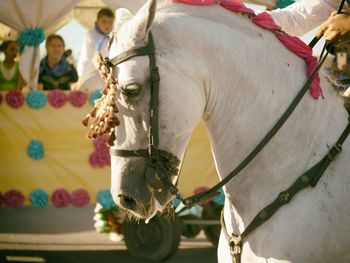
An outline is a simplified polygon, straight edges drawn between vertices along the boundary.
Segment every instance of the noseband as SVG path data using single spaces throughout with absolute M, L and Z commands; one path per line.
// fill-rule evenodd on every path
M 145 176 L 148 184 L 152 189 L 152 190 L 160 192 L 165 189 L 169 190 L 171 194 L 175 194 L 179 191 L 172 182 L 172 178 L 180 173 L 179 172 L 180 160 L 172 154 L 166 151 L 158 149 L 159 143 L 158 114 L 159 116 L 159 84 L 160 78 L 158 68 L 156 65 L 155 56 L 155 49 L 153 39 L 151 33 L 149 33 L 147 45 L 143 47 L 126 51 L 111 59 L 105 58 L 104 63 L 108 68 L 112 68 L 119 64 L 137 56 L 149 56 L 150 72 L 150 78 L 149 76 L 151 94 L 150 105 L 150 127 L 148 133 L 148 149 L 131 150 L 117 149 L 110 149 L 110 155 L 115 156 L 128 158 L 131 157 L 140 157 L 148 159 L 148 163 L 145 172 Z

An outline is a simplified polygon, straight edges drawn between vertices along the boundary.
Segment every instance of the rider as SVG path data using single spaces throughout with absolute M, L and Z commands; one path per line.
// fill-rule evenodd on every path
M 350 1 L 346 0 L 342 12 L 339 14 L 335 11 L 342 0 L 302 0 L 282 9 L 276 9 L 270 12 L 270 14 L 276 24 L 281 25 L 282 30 L 290 35 L 300 36 L 306 33 L 316 26 L 321 25 L 316 35 L 319 39 L 323 34 L 326 41 L 332 43 L 337 46 L 350 43 Z M 343 95 L 346 99 L 346 104 L 350 104 L 350 85 L 346 90 L 345 86 Z
M 297 36 L 301 36 L 322 23 L 323 23 L 315 36 L 320 37 L 323 33 L 326 41 L 335 43 L 336 45 L 342 42 L 350 41 L 350 0 L 346 1 L 342 14 L 336 14 L 336 10 L 341 0 L 302 0 L 282 9 L 276 9 L 270 12 L 270 14 L 277 25 L 281 26 L 282 30 L 290 35 Z

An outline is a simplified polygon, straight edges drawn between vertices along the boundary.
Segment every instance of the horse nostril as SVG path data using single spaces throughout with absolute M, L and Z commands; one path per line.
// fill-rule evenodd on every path
M 126 208 L 124 209 L 134 210 L 136 206 L 136 201 L 132 198 L 128 196 L 124 195 L 118 195 L 118 201 L 121 207 Z

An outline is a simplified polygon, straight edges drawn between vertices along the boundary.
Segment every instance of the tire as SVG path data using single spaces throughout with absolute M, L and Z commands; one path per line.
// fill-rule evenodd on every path
M 124 239 L 130 255 L 137 259 L 153 261 L 163 261 L 172 257 L 178 249 L 181 235 L 181 226 L 178 218 L 174 214 L 174 219 L 160 215 L 156 215 L 147 225 L 144 221 L 136 222 L 131 222 L 125 221 L 123 225 L 124 233 Z
M 214 204 L 213 202 L 212 202 L 207 205 L 203 207 L 203 212 L 202 217 L 205 221 L 205 219 L 214 220 L 220 220 L 220 216 L 223 206 Z M 203 228 L 205 235 L 210 242 L 216 247 L 218 246 L 221 229 L 221 225 L 207 225 L 209 226 L 204 226 Z
M 200 225 L 186 224 L 182 223 L 182 220 L 195 220 L 199 218 L 195 216 L 190 214 L 191 215 L 188 215 L 180 217 L 182 232 L 181 230 L 182 235 L 188 238 L 194 238 L 200 233 L 201 229 L 202 229 Z

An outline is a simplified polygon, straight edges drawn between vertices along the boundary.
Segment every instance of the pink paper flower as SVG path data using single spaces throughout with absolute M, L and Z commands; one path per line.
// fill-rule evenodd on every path
M 14 190 L 10 190 L 5 193 L 4 198 L 5 204 L 10 207 L 15 208 L 19 207 L 19 206 L 23 205 L 25 197 L 24 196 L 19 190 L 13 189 Z
M 4 203 L 5 205 L 5 199 L 2 193 L 0 191 L 0 205 L 1 207 Z
M 89 159 L 89 161 L 92 166 L 92 167 L 96 168 L 100 167 L 99 164 L 99 159 L 98 161 L 99 156 L 98 156 L 97 152 L 92 152 L 94 153 L 90 154 Z
M 207 187 L 199 187 L 197 188 L 196 188 L 194 192 L 196 193 L 194 194 L 198 194 L 206 191 L 209 190 Z M 206 205 L 209 204 L 212 199 L 210 198 L 208 199 L 207 199 L 203 201 L 202 200 L 202 204 Z
M 12 107 L 17 109 L 17 108 L 21 107 L 24 103 L 25 99 L 23 95 L 20 91 L 16 90 L 10 90 L 6 95 L 6 100 L 8 104 Z
M 104 150 L 104 148 L 108 150 L 109 150 L 107 144 L 109 136 L 107 134 L 103 134 L 105 135 L 102 135 L 96 138 L 93 142 L 94 148 L 98 150 L 99 149 L 103 148 Z
M 62 208 L 68 206 L 71 202 L 71 197 L 68 191 L 62 188 L 61 188 L 54 191 L 51 197 L 51 201 L 55 207 L 60 208 Z
M 103 166 L 108 165 L 109 165 L 111 160 L 110 159 L 110 155 L 108 147 L 107 149 L 102 149 L 98 151 L 99 157 L 100 155 L 100 161 L 102 165 L 103 163 Z
M 78 189 L 74 191 L 73 191 L 71 196 L 72 198 L 72 204 L 75 206 L 80 208 L 85 206 L 89 203 L 90 199 L 89 195 L 87 191 L 83 189 Z
M 90 164 L 95 168 L 102 168 L 107 165 L 110 165 L 110 158 L 109 151 L 101 150 L 96 150 L 90 155 L 89 160 Z
M 86 93 L 81 91 L 72 91 L 68 96 L 68 101 L 75 107 L 82 107 L 86 102 L 88 97 Z
M 63 106 L 66 102 L 67 101 L 67 97 L 64 91 L 62 90 L 55 89 L 50 91 L 49 90 L 48 97 L 48 102 L 55 108 L 59 108 Z
M 109 149 L 107 145 L 108 137 L 108 135 L 102 135 L 94 140 L 93 144 L 94 144 L 95 151 L 90 155 L 89 160 L 90 164 L 95 168 L 102 168 L 105 166 L 110 165 L 110 158 Z

